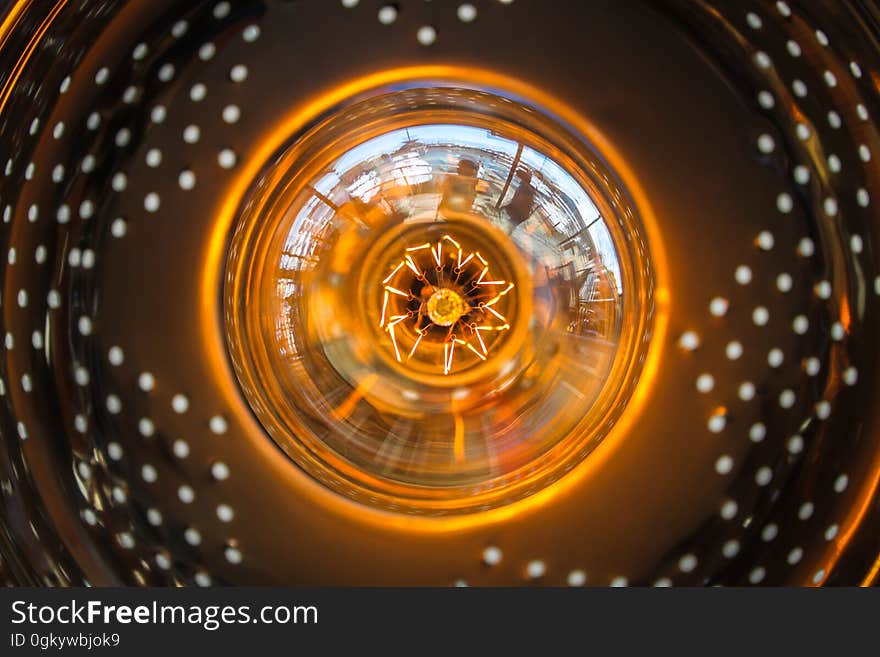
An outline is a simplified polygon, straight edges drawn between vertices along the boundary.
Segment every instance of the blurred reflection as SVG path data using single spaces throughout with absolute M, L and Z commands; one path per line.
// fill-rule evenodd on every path
M 470 486 L 515 475 L 573 434 L 606 384 L 619 342 L 623 293 L 619 256 L 606 221 L 582 184 L 528 133 L 498 124 L 485 127 L 436 121 L 406 125 L 346 146 L 316 166 L 310 183 L 285 200 L 283 218 L 258 218 L 272 234 L 253 258 L 266 272 L 251 295 L 251 312 L 259 314 L 266 363 L 258 385 L 270 386 L 268 402 L 297 441 L 350 477 L 375 476 L 370 487 L 382 481 L 431 487 Z

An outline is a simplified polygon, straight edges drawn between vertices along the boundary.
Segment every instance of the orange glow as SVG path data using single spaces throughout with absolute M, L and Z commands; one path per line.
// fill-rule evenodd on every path
M 235 380 L 224 352 L 224 339 L 218 319 L 221 315 L 217 293 L 228 234 L 241 200 L 256 175 L 272 154 L 316 117 L 351 98 L 398 83 L 422 80 L 440 80 L 503 89 L 536 102 L 596 144 L 622 179 L 634 201 L 648 236 L 655 273 L 653 334 L 639 382 L 628 403 L 626 411 L 591 455 L 560 480 L 530 496 L 502 507 L 465 515 L 434 518 L 394 514 L 363 506 L 333 493 L 301 472 L 267 440 L 254 440 L 254 445 L 279 472 L 286 471 L 292 485 L 306 489 L 316 502 L 329 511 L 387 528 L 420 532 L 453 532 L 476 526 L 488 526 L 521 515 L 534 513 L 553 500 L 572 493 L 594 472 L 611 458 L 633 424 L 637 422 L 652 391 L 653 383 L 660 368 L 667 330 L 670 299 L 667 284 L 668 272 L 662 237 L 647 197 L 627 164 L 607 139 L 578 113 L 541 91 L 514 79 L 490 71 L 444 66 L 414 66 L 378 72 L 330 89 L 296 108 L 284 119 L 269 129 L 250 154 L 244 156 L 236 177 L 218 208 L 215 223 L 202 259 L 201 323 L 205 354 L 218 379 Z M 243 408 L 235 391 L 228 390 L 230 407 Z

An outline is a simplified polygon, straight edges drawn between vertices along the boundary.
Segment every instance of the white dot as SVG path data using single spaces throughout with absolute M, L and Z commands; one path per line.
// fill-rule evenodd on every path
M 216 48 L 213 43 L 208 42 L 199 47 L 198 55 L 201 60 L 206 61 L 210 60 L 214 55 L 216 51 Z
M 781 407 L 787 409 L 791 408 L 795 404 L 796 400 L 796 396 L 794 392 L 790 389 L 786 389 L 781 392 L 778 400 Z
M 483 561 L 486 565 L 493 566 L 497 565 L 501 562 L 502 554 L 500 548 L 493 546 L 489 546 L 484 549 L 482 557 L 483 557 Z
M 230 12 L 230 6 L 229 2 L 223 1 L 214 6 L 213 12 L 213 16 L 218 20 L 226 17 Z
M 775 242 L 773 235 L 770 231 L 764 230 L 759 233 L 756 238 L 756 243 L 760 249 L 767 251 L 771 250 L 774 246 Z
M 419 28 L 416 35 L 419 43 L 424 46 L 428 46 L 432 44 L 436 41 L 437 34 L 434 27 L 425 25 Z
M 392 24 L 396 19 L 398 13 L 396 7 L 392 5 L 386 5 L 381 7 L 378 13 L 378 21 L 384 25 Z
M 803 555 L 803 551 L 801 547 L 796 547 L 790 551 L 787 557 L 787 562 L 791 565 L 795 565 L 801 560 Z
M 772 153 L 775 148 L 775 142 L 773 138 L 768 134 L 764 133 L 759 136 L 757 142 L 758 150 L 762 153 L 767 154 Z
M 77 432 L 81 434 L 85 434 L 88 430 L 88 424 L 87 420 L 85 416 L 81 414 L 76 414 L 74 418 L 74 427 Z
M 123 447 L 116 441 L 108 443 L 107 448 L 107 452 L 109 456 L 112 460 L 117 461 L 121 460 L 123 456 Z
M 793 285 L 793 280 L 790 274 L 783 272 L 778 275 L 776 279 L 776 284 L 777 288 L 780 292 L 787 293 L 792 289 Z
M 790 213 L 793 208 L 793 201 L 791 196 L 787 193 L 783 192 L 778 195 L 776 203 L 777 209 L 782 213 Z
M 112 394 L 107 396 L 106 401 L 106 407 L 108 411 L 112 414 L 118 414 L 122 410 L 122 406 L 120 398 L 116 395 Z
M 794 454 L 798 454 L 803 451 L 804 446 L 804 442 L 802 436 L 795 434 L 789 438 L 787 446 L 789 453 Z
M 622 588 L 628 586 L 628 578 L 621 576 L 616 576 L 610 581 L 610 586 L 616 588 Z
M 141 471 L 141 475 L 144 480 L 149 483 L 153 483 L 157 480 L 158 474 L 156 469 L 154 466 L 147 464 L 142 467 Z
M 860 145 L 858 150 L 860 159 L 864 162 L 869 162 L 871 159 L 871 154 L 869 148 L 864 144 Z
M 357 6 L 359 2 L 359 0 L 341 0 L 341 4 L 346 8 L 352 8 Z
M 464 3 L 457 8 L 457 15 L 459 20 L 466 23 L 471 22 L 476 18 L 477 12 L 476 8 L 471 3 Z
M 838 212 L 838 205 L 836 199 L 829 197 L 824 200 L 823 205 L 823 209 L 826 215 L 830 217 L 836 216 Z
M 256 41 L 260 34 L 260 28 L 256 24 L 252 24 L 243 29 L 242 36 L 243 40 L 249 43 Z
M 854 77 L 858 78 L 862 78 L 862 71 L 860 67 L 857 62 L 853 61 L 850 64 L 850 69 Z
M 140 42 L 133 50 L 132 55 L 133 59 L 138 60 L 142 60 L 147 55 L 148 51 L 148 47 L 146 43 Z
M 856 234 L 851 236 L 850 241 L 850 247 L 854 254 L 858 254 L 862 253 L 863 249 L 863 238 L 859 235 Z
M 735 557 L 738 553 L 740 549 L 740 545 L 738 541 L 734 539 L 726 541 L 722 547 L 722 553 L 725 558 L 731 559 Z
M 815 247 L 813 242 L 809 237 L 805 237 L 800 240 L 798 244 L 797 251 L 801 256 L 805 257 L 809 257 L 813 255 L 815 251 Z
M 232 149 L 225 148 L 220 151 L 218 155 L 218 162 L 221 167 L 225 169 L 229 169 L 236 165 L 237 158 L 235 153 Z
M 792 328 L 795 333 L 799 335 L 804 335 L 808 330 L 809 326 L 809 322 L 807 317 L 803 315 L 799 315 L 794 318 L 792 324 Z
M 90 154 L 84 157 L 81 163 L 81 170 L 86 173 L 90 173 L 95 167 L 96 161 L 95 157 Z M 117 137 L 124 140 L 125 138 L 125 134 L 124 131 L 121 135 L 117 134 Z
M 122 547 L 126 549 L 130 549 L 134 547 L 135 543 L 134 538 L 130 532 L 122 532 L 117 535 L 117 539 L 119 543 Z
M 708 430 L 712 433 L 719 433 L 724 430 L 726 423 L 726 418 L 724 414 L 716 413 L 709 418 L 707 425 Z
M 189 407 L 189 401 L 186 396 L 181 394 L 177 394 L 173 396 L 171 405 L 174 411 L 179 414 L 185 413 Z
M 762 442 L 766 436 L 766 427 L 762 422 L 757 422 L 750 427 L 749 433 L 749 437 L 752 442 L 757 443 Z
M 747 23 L 751 28 L 756 30 L 762 28 L 762 20 L 758 15 L 753 12 L 749 12 L 746 16 Z
M 217 507 L 216 512 L 218 517 L 222 522 L 227 523 L 232 521 L 234 517 L 234 511 L 230 505 L 222 504 Z
M 101 115 L 97 112 L 92 112 L 87 119 L 86 126 L 89 130 L 93 131 L 97 130 L 100 125 L 101 121 Z
M 793 171 L 793 175 L 794 179 L 798 184 L 805 185 L 809 182 L 810 178 L 810 170 L 806 166 L 802 165 L 797 165 Z
M 718 458 L 715 464 L 715 468 L 716 472 L 720 475 L 726 475 L 730 473 L 733 468 L 734 462 L 731 456 L 727 455 L 723 455 Z
M 666 588 L 671 587 L 673 583 L 671 579 L 667 577 L 662 577 L 654 581 L 653 587 L 662 588 Z
M 806 502 L 800 506 L 798 512 L 798 518 L 803 521 L 805 521 L 812 517 L 814 510 L 814 505 L 810 502 Z
M 720 317 L 725 315 L 729 307 L 729 302 L 725 299 L 721 297 L 715 297 L 710 302 L 709 308 L 710 312 L 713 316 Z
M 768 110 L 773 108 L 775 104 L 775 100 L 772 94 L 765 90 L 759 91 L 758 98 L 759 105 L 763 108 Z
M 172 446 L 172 450 L 175 456 L 182 459 L 187 458 L 190 453 L 190 449 L 189 445 L 185 440 L 181 439 L 176 439 Z
M 65 170 L 63 164 L 56 164 L 52 171 L 52 178 L 53 182 L 58 183 L 63 182 Z
M 806 97 L 808 93 L 808 90 L 805 83 L 799 79 L 795 79 L 792 83 L 792 90 L 795 96 L 802 98 Z
M 830 416 L 831 412 L 831 404 L 826 400 L 822 400 L 817 402 L 815 406 L 815 412 L 818 419 L 822 420 L 826 420 Z
M 752 320 L 756 326 L 765 326 L 769 321 L 769 312 L 766 307 L 762 306 L 758 306 L 753 309 L 752 316 Z
M 728 359 L 733 360 L 737 360 L 742 356 L 743 352 L 743 348 L 741 344 L 737 341 L 732 341 L 727 344 L 725 349 L 725 353 Z
M 814 287 L 814 291 L 817 297 L 827 300 L 831 297 L 832 293 L 832 287 L 829 281 L 824 280 L 817 283 Z
M 833 486 L 835 493 L 841 493 L 845 491 L 848 485 L 848 476 L 845 474 L 840 474 L 836 479 Z
M 237 548 L 229 546 L 225 549 L 224 553 L 226 560 L 232 564 L 237 564 L 241 563 L 243 559 L 242 554 Z
M 154 557 L 156 564 L 163 570 L 167 570 L 171 568 L 171 560 L 167 553 L 163 552 L 159 552 Z
M 195 102 L 199 102 L 205 98 L 207 93 L 206 86 L 202 83 L 197 83 L 191 87 L 190 92 L 190 99 Z
M 162 522 L 162 515 L 158 510 L 154 508 L 149 508 L 146 513 L 147 519 L 150 524 L 154 526 L 159 526 Z
M 150 192 L 145 196 L 144 201 L 144 207 L 147 212 L 153 213 L 159 210 L 161 202 L 159 195 L 155 192 Z
M 845 369 L 843 375 L 843 380 L 846 385 L 851 386 L 856 385 L 858 378 L 858 371 L 853 365 Z
M 121 347 L 117 346 L 112 346 L 108 351 L 108 359 L 111 364 L 115 366 L 121 365 L 124 360 L 124 353 Z
M 119 238 L 123 237 L 126 233 L 127 225 L 124 219 L 120 218 L 116 218 L 111 225 L 111 233 L 115 238 Z
M 145 392 L 148 392 L 153 390 L 155 383 L 155 379 L 152 373 L 148 372 L 142 372 L 138 378 L 138 385 L 141 390 Z
M 680 336 L 678 343 L 681 348 L 691 352 L 699 347 L 699 338 L 695 332 L 691 331 L 687 331 Z
M 219 435 L 226 433 L 228 427 L 225 418 L 219 415 L 216 415 L 209 419 L 209 427 L 212 433 Z
M 84 509 L 82 512 L 82 516 L 84 521 L 91 526 L 97 525 L 97 517 L 95 513 L 90 509 Z
M 200 130 L 198 126 L 194 125 L 189 125 L 184 129 L 183 134 L 183 138 L 186 143 L 192 144 L 197 143 L 200 137 Z
M 824 32 L 820 30 L 816 30 L 815 34 L 818 42 L 824 47 L 828 46 L 830 42 L 827 36 Z
M 109 70 L 105 67 L 101 67 L 97 72 L 95 76 L 95 81 L 99 86 L 105 83 L 109 77 Z
M 178 180 L 179 186 L 184 190 L 190 190 L 194 188 L 196 183 L 196 178 L 194 173 L 191 170 L 187 169 L 182 171 L 179 175 Z
M 830 154 L 827 159 L 829 167 L 832 171 L 836 173 L 841 171 L 842 167 L 842 163 L 839 157 L 835 154 Z
M 765 69 L 769 68 L 773 64 L 770 58 L 764 51 L 759 51 L 755 53 L 754 58 L 755 63 L 761 68 Z
M 824 534 L 826 541 L 831 541 L 837 536 L 839 528 L 837 524 L 831 524 L 826 530 Z
M 693 571 L 696 568 L 698 561 L 696 556 L 692 554 L 684 554 L 680 559 L 678 563 L 679 568 L 682 572 L 689 573 Z
M 86 336 L 91 334 L 92 328 L 92 322 L 90 318 L 86 316 L 81 316 L 78 321 L 78 329 L 81 335 Z
M 733 500 L 726 500 L 721 507 L 720 512 L 721 517 L 726 520 L 731 520 L 737 515 L 738 511 L 738 507 L 737 503 Z
M 768 485 L 772 479 L 772 471 L 768 466 L 763 466 L 756 471 L 755 477 L 755 481 L 757 485 L 762 487 Z
M 241 64 L 239 64 L 232 67 L 230 71 L 230 79 L 234 82 L 238 83 L 242 82 L 247 78 L 248 72 L 247 67 Z
M 188 485 L 181 485 L 178 490 L 178 496 L 180 500 L 184 503 L 188 504 L 192 502 L 195 498 L 195 493 L 193 489 Z
M 209 574 L 203 571 L 197 571 L 194 576 L 194 580 L 197 585 L 201 587 L 206 587 L 210 586 L 212 582 Z
M 714 379 L 709 373 L 704 373 L 697 377 L 696 384 L 697 390 L 702 393 L 708 393 L 713 389 L 714 385 Z
M 184 537 L 187 543 L 194 546 L 201 544 L 201 535 L 199 531 L 194 528 L 189 527 L 184 532 Z
M 857 114 L 862 121 L 869 121 L 869 115 L 866 108 L 863 104 L 859 103 L 856 107 Z
M 749 401 L 753 399 L 756 393 L 756 389 L 753 383 L 747 381 L 742 383 L 741 383 L 738 389 L 738 395 L 741 400 L 745 401 Z
M 842 120 L 838 113 L 834 110 L 830 110 L 827 115 L 827 119 L 830 126 L 834 129 L 839 129 L 842 125 Z
M 526 571 L 527 575 L 530 579 L 537 579 L 544 576 L 546 572 L 546 566 L 544 562 L 540 560 L 532 560 L 527 565 Z
M 157 148 L 151 148 L 146 154 L 145 161 L 148 166 L 152 168 L 158 167 L 161 163 L 162 159 L 162 155 L 161 151 Z
M 141 418 L 138 425 L 139 431 L 144 437 L 149 437 L 153 435 L 155 431 L 155 426 L 152 420 L 148 418 Z
M 735 271 L 735 280 L 741 285 L 746 285 L 751 282 L 752 278 L 752 271 L 748 266 L 744 265 L 739 265 Z
M 756 567 L 758 568 L 753 568 L 749 575 L 749 581 L 753 584 L 759 584 L 764 581 L 764 576 L 768 573 L 760 566 Z
M 240 108 L 236 105 L 229 105 L 224 107 L 222 111 L 222 118 L 224 122 L 231 124 L 236 123 L 240 119 L 241 113 Z
M 787 18 L 791 16 L 791 10 L 788 4 L 784 0 L 780 0 L 776 2 L 776 6 L 777 10 L 782 16 Z
M 582 586 L 586 583 L 587 577 L 585 571 L 579 569 L 575 569 L 570 572 L 567 577 L 567 584 L 572 587 L 578 587 Z
M 778 533 L 778 526 L 774 523 L 769 523 L 763 528 L 761 533 L 761 537 L 764 542 L 771 542 L 777 537 Z
M 225 480 L 229 477 L 230 471 L 229 467 L 222 461 L 218 461 L 213 463 L 211 467 L 211 473 L 213 477 L 217 480 Z
M 179 38 L 183 36 L 186 32 L 188 28 L 188 23 L 184 20 L 179 20 L 172 26 L 171 33 L 175 38 Z

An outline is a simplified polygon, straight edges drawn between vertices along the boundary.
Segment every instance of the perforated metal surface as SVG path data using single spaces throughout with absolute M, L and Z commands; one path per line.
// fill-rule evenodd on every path
M 395 2 L 256 2 L 13 2 L 0 29 L 0 145 L 3 268 L 2 461 L 2 576 L 24 583 L 255 584 L 857 584 L 877 578 L 878 518 L 877 336 L 880 289 L 877 262 L 878 54 L 874 5 L 852 2 L 449 2 Z M 297 467 L 269 439 L 239 390 L 224 343 L 221 293 L 225 252 L 241 200 L 276 150 L 354 94 L 396 87 L 415 77 L 462 79 L 468 74 L 534 97 L 595 146 L 647 227 L 646 249 L 656 270 L 644 372 L 629 385 L 631 399 L 602 444 L 553 486 L 504 508 L 437 520 L 370 506 L 330 491 Z

